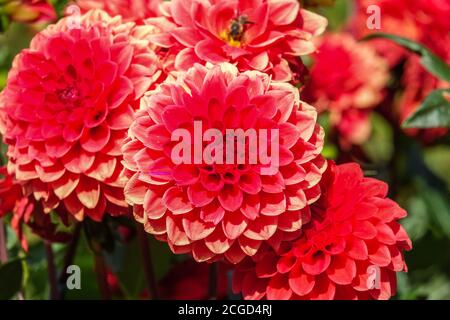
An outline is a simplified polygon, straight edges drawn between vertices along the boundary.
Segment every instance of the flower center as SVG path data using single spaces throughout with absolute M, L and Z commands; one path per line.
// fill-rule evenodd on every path
M 79 99 L 79 90 L 73 86 L 69 86 L 64 89 L 59 91 L 58 92 L 58 96 L 61 102 L 66 103 L 72 103 Z
M 244 37 L 245 32 L 249 24 L 254 24 L 248 20 L 247 16 L 241 15 L 231 21 L 228 29 L 225 30 L 220 33 L 220 38 L 225 41 L 231 46 L 239 48 L 242 44 Z

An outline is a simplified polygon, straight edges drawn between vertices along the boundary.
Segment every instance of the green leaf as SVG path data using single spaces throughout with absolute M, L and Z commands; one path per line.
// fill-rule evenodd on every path
M 1 286 L 0 295 L 0 300 L 8 300 L 14 297 L 20 290 L 22 286 L 23 267 L 22 263 L 22 259 L 17 259 L 9 262 L 0 266 L 0 282 Z
M 435 76 L 446 81 L 450 82 L 450 66 L 437 56 L 428 49 L 420 44 L 416 42 L 406 38 L 385 33 L 374 33 L 369 35 L 362 39 L 364 41 L 368 40 L 381 38 L 385 39 L 390 40 L 419 55 L 422 57 L 421 62 L 422 66 Z
M 382 116 L 377 113 L 373 112 L 371 116 L 372 129 L 372 133 L 370 138 L 367 142 L 362 145 L 362 149 L 371 161 L 375 164 L 384 164 L 390 161 L 392 157 L 394 152 L 393 137 L 393 131 L 390 125 Z
M 432 91 L 418 109 L 405 120 L 402 125 L 405 128 L 450 128 L 450 89 L 441 89 Z
M 448 165 L 450 162 L 450 146 L 440 145 L 441 146 L 436 146 L 428 148 L 424 150 L 424 160 L 428 168 L 438 177 L 447 184 L 448 189 L 450 192 L 450 166 Z

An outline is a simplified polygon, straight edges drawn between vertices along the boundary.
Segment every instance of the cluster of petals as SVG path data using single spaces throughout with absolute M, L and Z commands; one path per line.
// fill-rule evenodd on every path
M 316 122 L 317 115 L 315 108 L 299 100 L 298 90 L 290 84 L 273 82 L 269 75 L 256 71 L 239 72 L 235 66 L 225 63 L 217 66 L 204 66 L 197 64 L 175 82 L 164 83 L 156 91 L 150 92 L 142 99 L 142 105 L 136 116 L 123 149 L 126 172 L 129 179 L 125 188 L 126 199 L 133 206 L 135 218 L 144 225 L 145 230 L 168 244 L 175 253 L 191 253 L 197 261 L 211 261 L 224 257 L 232 263 L 237 263 L 248 255 L 254 255 L 264 241 L 276 242 L 298 235 L 303 221 L 309 218 L 308 205 L 317 200 L 320 195 L 319 182 L 327 164 L 320 154 L 323 146 L 324 131 Z M 177 128 L 188 130 L 194 137 L 195 121 L 200 121 L 204 130 L 215 128 L 225 135 L 227 129 L 279 130 L 279 166 L 272 175 L 261 174 L 266 166 L 259 162 L 252 164 L 246 159 L 245 164 L 193 163 L 175 164 L 171 157 L 176 144 L 171 138 Z M 246 156 L 250 152 L 246 141 Z
M 134 112 L 139 106 L 139 99 L 161 76 L 157 58 L 147 39 L 149 27 L 123 22 L 119 16 L 112 18 L 103 11 L 93 10 L 80 17 L 75 25 L 67 17 L 50 26 L 34 37 L 29 48 L 21 52 L 14 61 L 2 98 L 1 125 L 8 148 L 9 169 L 23 186 L 27 194 L 33 194 L 36 200 L 41 201 L 45 212 L 64 207 L 78 221 L 87 216 L 100 221 L 105 212 L 116 215 L 128 212 L 123 193 L 124 183 L 121 147 L 133 118 Z
M 28 252 L 28 243 L 23 230 L 25 224 L 36 234 L 45 239 L 57 242 L 65 242 L 71 239 L 70 233 L 61 232 L 57 230 L 57 225 L 53 221 L 50 215 L 43 213 L 42 209 L 33 199 L 25 196 L 19 183 L 15 180 L 13 175 L 9 174 L 6 165 L 0 168 L 0 219 L 8 214 L 12 214 L 11 223 L 11 228 L 15 231 L 23 249 Z M 61 216 L 67 225 L 69 222 L 66 215 L 62 212 Z
M 141 23 L 147 18 L 156 17 L 159 15 L 159 7 L 163 0 L 77 0 L 76 3 L 83 13 L 95 9 L 100 9 L 106 12 L 111 16 L 115 16 L 120 15 L 124 21 L 131 21 Z
M 327 35 L 320 39 L 317 52 L 313 54 L 313 64 L 310 71 L 310 78 L 306 85 L 302 94 L 302 98 L 316 107 L 319 112 L 329 111 L 331 123 L 339 132 L 341 139 L 352 144 L 360 144 L 366 141 L 371 132 L 370 117 L 370 111 L 381 102 L 385 94 L 385 86 L 389 78 L 387 62 L 375 52 L 372 47 L 365 43 L 359 43 L 349 34 L 341 33 Z
M 292 68 L 301 64 L 299 56 L 309 54 L 315 51 L 312 39 L 324 31 L 328 21 L 323 17 L 301 8 L 297 0 L 182 0 L 174 0 L 166 3 L 160 7 L 162 16 L 148 19 L 146 23 L 154 26 L 159 30 L 151 38 L 153 43 L 170 51 L 170 56 L 174 56 L 174 70 L 186 70 L 196 63 L 219 63 L 228 62 L 236 64 L 241 71 L 256 70 L 270 73 L 278 81 L 294 81 Z
M 268 246 L 251 259 L 249 258 L 237 267 L 233 281 L 233 291 L 242 293 L 245 299 L 319 299 L 323 300 L 334 299 L 388 299 L 396 292 L 396 272 L 407 271 L 403 253 L 411 248 L 411 241 L 398 220 L 406 216 L 406 212 L 393 201 L 387 198 L 387 184 L 372 178 L 365 178 L 359 165 L 351 163 L 337 166 L 331 162 L 321 182 L 323 189 L 321 199 L 313 205 L 311 222 L 303 228 L 303 234 L 296 242 L 284 243 L 276 250 Z

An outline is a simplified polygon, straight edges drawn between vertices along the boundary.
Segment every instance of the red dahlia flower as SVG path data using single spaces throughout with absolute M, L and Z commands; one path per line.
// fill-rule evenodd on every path
M 175 253 L 191 252 L 197 261 L 215 260 L 223 256 L 235 264 L 246 255 L 254 255 L 263 241 L 270 240 L 275 242 L 287 237 L 287 233 L 298 234 L 304 219 L 308 219 L 308 206 L 320 196 L 319 180 L 327 164 L 320 155 L 323 145 L 324 132 L 316 123 L 316 109 L 298 100 L 298 90 L 289 84 L 271 82 L 269 75 L 254 71 L 239 73 L 235 66 L 228 64 L 208 68 L 197 64 L 175 83 L 165 83 L 155 92 L 151 92 L 142 99 L 141 109 L 137 114 L 123 149 L 125 166 L 130 179 L 125 189 L 126 200 L 134 206 L 134 213 L 137 220 L 144 224 L 146 231 L 167 242 Z M 268 175 L 263 161 L 250 162 L 256 140 L 244 139 L 245 154 L 234 151 L 222 152 L 223 144 L 216 150 L 214 162 L 192 161 L 192 155 L 183 154 L 189 160 L 182 163 L 173 160 L 178 144 L 171 141 L 180 128 L 195 138 L 214 129 L 220 135 L 227 135 L 231 129 L 253 130 L 258 133 L 268 129 L 279 130 L 279 166 Z M 265 141 L 269 150 L 277 144 L 274 135 Z M 222 161 L 225 154 L 234 160 L 244 155 L 244 162 Z M 225 136 L 234 144 L 236 136 Z M 259 151 L 266 149 L 264 143 L 259 143 Z
M 27 192 L 33 193 L 36 200 L 41 200 L 46 213 L 61 205 L 79 221 L 88 216 L 95 220 L 101 220 L 105 212 L 115 215 L 127 212 L 127 206 L 124 200 L 123 189 L 125 180 L 121 173 L 123 168 L 121 164 L 122 156 L 120 148 L 138 105 L 138 101 L 160 75 L 156 58 L 146 39 L 148 28 L 144 26 L 137 27 L 132 23 L 123 24 L 120 17 L 112 18 L 102 11 L 92 11 L 81 17 L 79 28 L 66 18 L 44 30 L 32 40 L 31 48 L 23 51 L 15 60 L 4 93 L 4 111 L 7 116 L 7 125 L 4 137 L 9 147 L 9 163 L 18 181 L 24 185 Z
M 359 166 L 355 164 L 335 165 L 331 162 L 327 171 L 322 180 L 322 197 L 311 209 L 312 213 L 311 222 L 303 228 L 303 234 L 296 242 L 284 243 L 278 251 L 268 247 L 238 267 L 233 280 L 233 291 L 243 293 L 244 299 L 387 299 L 394 295 L 396 290 L 396 272 L 407 271 L 402 251 L 411 249 L 411 240 L 397 220 L 406 216 L 406 212 L 393 201 L 386 198 L 387 184 L 372 178 L 365 178 Z
M 297 0 L 205 0 L 174 0 L 164 4 L 160 9 L 165 17 L 147 19 L 147 23 L 156 26 L 162 32 L 152 36 L 152 41 L 161 47 L 170 48 L 176 56 L 175 63 L 175 68 L 179 70 L 185 70 L 189 68 L 196 62 L 220 63 L 225 62 L 237 63 L 239 70 L 256 70 L 270 72 L 277 81 L 291 81 L 293 76 L 291 71 L 290 64 L 300 64 L 298 56 L 312 53 L 315 49 L 311 39 L 324 31 L 327 24 L 327 19 L 301 8 Z
M 384 89 L 389 76 L 387 63 L 366 43 L 357 43 L 350 34 L 341 34 L 331 34 L 322 38 L 318 46 L 318 51 L 313 56 L 314 63 L 310 71 L 310 80 L 305 87 L 302 98 L 316 106 L 319 112 L 329 111 L 332 125 L 336 127 L 343 143 L 360 144 L 368 140 L 371 130 L 369 112 L 384 98 Z
M 77 0 L 76 4 L 81 8 L 82 12 L 86 12 L 92 9 L 100 9 L 105 11 L 112 16 L 121 15 L 124 21 L 134 21 L 140 23 L 147 18 L 159 16 L 159 6 L 164 0 Z
M 16 184 L 13 177 L 7 171 L 7 167 L 0 167 L 0 218 L 13 211 L 16 203 L 22 196 L 22 191 L 20 185 Z

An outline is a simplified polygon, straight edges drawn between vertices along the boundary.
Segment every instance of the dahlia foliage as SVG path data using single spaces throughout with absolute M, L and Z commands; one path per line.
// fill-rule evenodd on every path
M 405 253 L 413 248 L 411 239 L 450 238 L 448 192 L 447 147 L 450 110 L 449 76 L 450 48 L 448 39 L 450 4 L 444 0 L 380 0 L 330 1 L 264 0 L 114 0 L 38 1 L 0 0 L 0 45 L 10 48 L 0 55 L 0 251 L 3 261 L 6 247 L 13 252 L 46 252 L 51 297 L 57 299 L 71 294 L 54 285 L 51 266 L 66 267 L 88 252 L 94 254 L 92 269 L 102 298 L 149 298 L 190 299 L 230 298 L 230 291 L 245 299 L 293 300 L 390 299 L 399 291 L 401 298 L 419 294 L 419 289 L 406 292 L 421 275 L 408 278 Z M 368 23 L 368 9 L 374 5 L 384 14 L 379 31 L 405 37 L 399 44 L 416 48 L 413 52 L 389 40 L 358 41 L 364 36 L 377 32 Z M 33 35 L 27 48 L 17 52 L 8 41 L 24 30 Z M 64 259 L 53 260 L 52 243 L 65 243 L 57 252 L 67 251 Z M 337 15 L 321 16 L 345 8 L 349 18 L 336 23 Z M 3 236 L 4 224 L 16 232 L 16 242 Z M 426 47 L 435 55 L 420 59 Z M 445 158 L 436 157 L 436 150 L 445 150 Z M 397 287 L 397 276 L 402 277 L 403 286 Z M 430 143 L 437 148 L 428 154 Z M 80 231 L 86 241 L 80 244 Z

